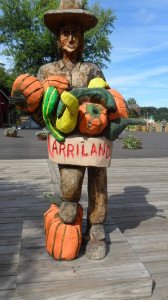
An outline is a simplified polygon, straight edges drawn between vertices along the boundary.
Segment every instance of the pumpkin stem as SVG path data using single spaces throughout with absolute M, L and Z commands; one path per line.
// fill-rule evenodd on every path
M 92 111 L 94 115 L 99 115 L 100 114 L 98 110 L 97 108 L 96 110 L 95 106 Z
M 42 197 L 47 200 L 48 200 L 52 203 L 58 205 L 56 206 L 60 207 L 62 203 L 62 201 L 61 197 L 57 194 L 53 195 L 48 193 L 43 193 L 43 196 Z
M 101 112 L 99 108 L 94 105 L 96 104 L 90 103 L 92 104 L 88 104 L 86 110 L 87 108 L 88 113 L 89 112 L 92 117 L 100 117 Z

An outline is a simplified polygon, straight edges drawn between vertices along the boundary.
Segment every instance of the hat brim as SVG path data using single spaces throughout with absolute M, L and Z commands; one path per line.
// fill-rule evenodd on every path
M 91 13 L 81 9 L 70 9 L 68 10 L 53 10 L 49 11 L 44 14 L 44 22 L 46 26 L 52 33 L 57 34 L 59 30 L 60 25 L 64 23 L 77 23 L 81 25 L 84 31 L 85 32 L 96 26 L 98 21 L 96 17 L 92 14 Z

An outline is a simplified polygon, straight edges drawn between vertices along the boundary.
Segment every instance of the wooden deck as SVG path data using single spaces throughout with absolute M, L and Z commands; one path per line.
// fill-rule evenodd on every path
M 48 160 L 0 160 L 0 299 L 32 300 L 41 299 L 51 300 L 60 299 L 115 299 L 135 299 L 168 300 L 168 190 L 167 184 L 168 180 L 168 158 L 157 159 L 114 159 L 108 171 L 109 210 L 106 225 L 108 248 L 108 256 L 102 261 L 91 261 L 86 258 L 82 248 L 79 258 L 73 261 L 67 262 L 56 261 L 46 253 L 43 225 L 43 214 L 50 204 L 41 197 L 44 191 L 52 193 L 59 190 L 57 167 L 52 165 Z M 81 203 L 84 208 L 84 217 L 83 230 L 85 230 L 85 223 L 87 204 L 87 174 L 84 181 Z

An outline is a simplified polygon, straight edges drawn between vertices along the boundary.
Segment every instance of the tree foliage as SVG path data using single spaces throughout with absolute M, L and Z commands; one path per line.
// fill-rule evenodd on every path
M 158 108 L 150 106 L 148 107 L 139 107 L 135 98 L 131 97 L 132 98 L 127 99 L 127 101 L 126 101 L 129 108 L 129 117 L 133 118 L 138 116 L 137 115 L 135 112 L 136 108 L 139 108 L 140 110 L 140 115 L 141 117 L 147 119 L 151 117 L 149 116 L 153 116 L 155 121 L 161 121 L 165 119 L 167 122 L 168 120 L 168 108 L 166 107 L 162 107 Z
M 44 11 L 45 12 L 49 10 L 58 8 L 59 2 L 58 0 L 0 0 L 0 43 L 5 47 L 4 54 L 12 58 L 13 64 L 13 72 L 17 75 L 26 72 L 36 74 L 40 66 L 44 64 L 59 59 L 59 52 L 57 47 L 56 38 L 45 26 L 43 20 Z M 88 1 L 84 0 L 85 8 L 90 10 L 98 17 L 99 21 L 97 26 L 85 35 L 85 49 L 83 59 L 98 63 L 101 67 L 106 65 L 109 60 L 111 46 L 108 35 L 112 32 L 115 17 L 111 9 L 106 10 L 102 9 L 98 3 L 94 4 L 92 7 L 88 7 Z
M 11 87 L 12 84 L 14 80 L 14 76 L 9 72 L 4 69 L 4 67 L 0 67 L 0 89 L 4 92 L 9 95 Z
M 128 98 L 127 103 L 129 105 L 137 105 L 137 102 L 135 98 L 131 97 L 132 98 Z
M 85 43 L 84 60 L 89 60 L 96 63 L 97 64 L 101 67 L 105 67 L 108 61 L 109 63 L 110 61 L 110 52 L 112 48 L 110 41 L 108 37 L 112 32 L 113 26 L 115 19 L 115 17 L 112 12 L 111 9 L 107 9 L 106 11 L 100 7 L 99 3 L 95 3 L 92 8 L 89 8 L 86 4 L 85 8 L 89 10 L 95 15 L 96 15 L 99 21 L 96 27 L 92 29 L 85 34 Z
M 126 101 L 128 109 L 130 119 L 131 118 L 136 118 L 140 116 L 141 114 L 141 110 L 138 104 L 137 103 L 136 99 L 132 97 L 130 98 Z
M 166 107 L 154 108 L 156 107 L 141 107 L 141 113 L 144 118 L 149 118 L 150 115 L 153 115 L 154 116 L 154 120 L 157 121 L 161 121 L 165 119 L 167 122 L 168 120 L 168 108 Z

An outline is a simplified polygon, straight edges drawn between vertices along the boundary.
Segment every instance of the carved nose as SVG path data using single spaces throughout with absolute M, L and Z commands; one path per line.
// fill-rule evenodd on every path
M 69 41 L 72 42 L 73 40 L 73 35 L 71 33 L 69 36 Z

